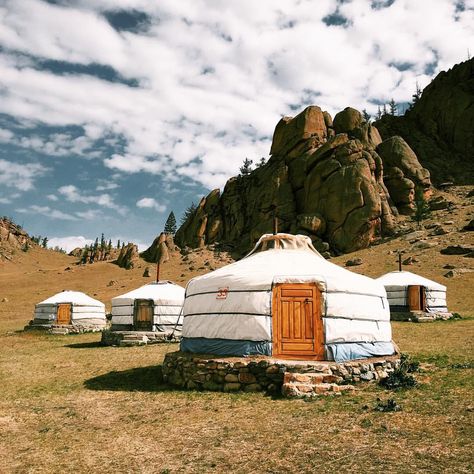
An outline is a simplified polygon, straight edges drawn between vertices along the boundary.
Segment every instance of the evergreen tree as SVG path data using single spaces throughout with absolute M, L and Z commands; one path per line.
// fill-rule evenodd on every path
M 197 207 L 195 203 L 193 201 L 190 206 L 186 209 L 181 217 L 180 222 L 181 226 L 182 225 L 195 213 Z
M 412 96 L 412 101 L 409 107 L 410 111 L 419 100 L 421 98 L 422 92 L 421 87 L 420 89 L 419 84 L 417 80 L 416 83 L 416 90 L 414 94 Z
M 397 113 L 398 107 L 393 98 L 392 98 L 389 103 L 390 115 L 394 116 L 398 114 Z
M 98 247 L 99 247 L 99 241 L 98 237 L 96 237 L 93 247 L 94 252 L 97 251 Z
M 414 203 L 415 207 L 415 211 L 411 219 L 418 223 L 418 227 L 421 227 L 421 222 L 426 219 L 430 217 L 431 213 L 431 210 L 424 196 L 423 190 L 420 186 L 415 189 L 415 198 Z
M 247 176 L 251 174 L 253 161 L 248 159 L 249 158 L 245 158 L 245 159 L 242 166 L 240 168 L 240 176 Z
M 259 161 L 256 166 L 257 166 L 257 168 L 264 166 L 266 164 L 266 160 L 265 157 L 261 157 Z
M 47 248 L 48 238 L 46 237 L 45 236 L 42 240 L 41 246 L 44 248 Z
M 105 238 L 103 233 L 102 232 L 100 242 L 100 246 L 101 250 L 104 250 L 105 248 Z
M 382 112 L 379 104 L 378 107 L 378 111 L 377 109 L 376 119 L 379 120 L 380 120 L 380 119 L 382 116 Z
M 173 211 L 171 211 L 166 221 L 164 228 L 164 233 L 174 235 L 176 232 L 177 228 L 176 223 L 176 219 Z
M 112 242 L 110 238 L 109 241 L 107 245 L 107 250 L 110 252 L 112 249 Z
M 118 239 L 116 248 L 119 249 L 121 248 L 121 244 L 120 239 Z
M 371 115 L 369 114 L 368 113 L 366 109 L 365 108 L 362 110 L 362 114 L 364 119 L 368 124 L 370 121 Z
M 388 113 L 386 104 L 384 104 L 383 107 L 382 112 L 382 116 L 387 115 Z

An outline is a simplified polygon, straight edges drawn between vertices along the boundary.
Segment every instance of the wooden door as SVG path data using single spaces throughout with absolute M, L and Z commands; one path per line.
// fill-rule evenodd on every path
M 57 313 L 56 324 L 61 325 L 70 325 L 71 323 L 71 304 L 67 303 L 68 304 L 58 304 L 57 307 Z
M 277 284 L 273 292 L 273 312 L 272 316 L 273 342 L 273 356 L 285 359 L 301 359 L 324 360 L 324 339 L 321 312 L 321 295 L 315 284 Z
M 136 300 L 135 304 L 134 319 L 134 326 L 136 330 L 147 331 L 151 331 L 153 326 L 154 310 L 154 302 L 151 300 Z
M 408 307 L 410 311 L 425 311 L 426 307 L 426 302 L 425 289 L 423 286 L 415 285 L 409 285 L 408 288 L 408 293 L 407 297 L 408 303 Z

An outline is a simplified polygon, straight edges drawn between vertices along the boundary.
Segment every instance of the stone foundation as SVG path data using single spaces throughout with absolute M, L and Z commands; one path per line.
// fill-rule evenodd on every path
M 253 392 L 264 391 L 268 393 L 280 393 L 289 397 L 303 397 L 334 394 L 354 390 L 352 384 L 384 378 L 400 364 L 399 356 L 366 359 L 340 363 L 321 361 L 292 361 L 259 356 L 244 358 L 231 357 L 225 358 L 176 352 L 166 354 L 163 364 L 163 377 L 165 382 L 175 387 L 189 389 L 231 392 L 238 391 Z
M 438 320 L 447 320 L 453 317 L 452 313 L 441 312 L 435 313 L 429 313 L 421 311 L 408 311 L 404 312 L 391 312 L 391 320 L 394 321 L 422 322 L 432 322 Z
M 24 327 L 24 330 L 35 330 L 46 331 L 52 334 L 56 335 L 77 334 L 92 332 L 100 332 L 105 330 L 106 326 L 88 325 L 68 325 L 46 324 L 41 324 L 33 323 L 33 319 L 29 324 Z
M 115 331 L 107 330 L 102 332 L 101 344 L 109 346 L 117 346 L 121 347 L 126 346 L 135 346 L 159 343 L 179 342 L 181 336 L 179 332 L 171 333 L 173 332 L 145 331 Z

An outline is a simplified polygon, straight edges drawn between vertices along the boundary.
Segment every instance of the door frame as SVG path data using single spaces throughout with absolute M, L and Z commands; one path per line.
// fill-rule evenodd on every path
M 287 360 L 325 360 L 325 342 L 324 325 L 322 319 L 322 296 L 321 291 L 313 281 L 306 283 L 278 283 L 273 285 L 272 290 L 272 356 L 276 358 Z M 318 346 L 318 352 L 313 354 L 302 354 L 286 353 L 280 350 L 281 346 L 279 326 L 280 318 L 279 291 L 282 287 L 293 288 L 310 287 L 314 290 L 313 307 L 313 317 L 312 322 L 314 347 Z M 315 333 L 314 328 L 320 327 L 320 331 Z
M 133 330 L 138 330 L 145 331 L 142 329 L 137 329 L 137 320 L 139 303 L 142 302 L 147 302 L 149 307 L 152 309 L 151 314 L 150 327 L 146 330 L 149 331 L 153 331 L 154 327 L 154 301 L 153 299 L 145 298 L 141 298 L 139 299 L 135 299 L 134 301 L 133 316 Z
M 55 324 L 58 325 L 71 325 L 72 323 L 72 303 L 57 303 L 56 306 L 56 313 Z M 69 310 L 69 316 L 68 321 L 67 323 L 61 322 L 60 324 L 59 319 L 59 311 L 60 307 L 64 307 L 67 306 Z
M 426 287 L 422 285 L 408 285 L 407 288 L 407 304 L 409 311 L 419 311 L 426 312 Z M 418 297 L 419 309 L 417 308 L 415 309 L 411 307 L 410 302 L 410 289 L 413 288 L 418 288 Z

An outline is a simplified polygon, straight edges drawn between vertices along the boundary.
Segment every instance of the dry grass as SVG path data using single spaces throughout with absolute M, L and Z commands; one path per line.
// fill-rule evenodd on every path
M 124 348 L 100 347 L 100 335 L 56 336 L 19 331 L 31 318 L 34 303 L 64 288 L 83 290 L 108 303 L 113 296 L 152 280 L 141 277 L 144 265 L 128 272 L 106 262 L 77 268 L 73 258 L 36 249 L 17 256 L 17 263 L 0 265 L 0 301 L 5 296 L 10 301 L 0 304 L 0 473 L 96 472 L 176 473 L 226 472 L 359 472 L 414 473 L 473 472 L 472 450 L 473 428 L 473 359 L 474 319 L 426 324 L 394 323 L 394 339 L 402 350 L 420 359 L 426 368 L 418 377 L 422 384 L 415 389 L 392 393 L 369 384 L 354 397 L 324 398 L 310 402 L 273 399 L 262 394 L 234 394 L 175 391 L 162 386 L 160 365 L 167 350 L 176 350 L 176 345 Z M 449 261 L 467 267 L 472 259 L 440 256 L 438 249 L 430 249 L 419 254 L 421 263 L 413 267 L 415 271 L 448 283 L 451 309 L 466 315 L 474 315 L 473 274 L 447 281 L 442 276 L 442 266 Z M 376 276 L 393 268 L 394 261 L 387 261 L 388 251 L 398 248 L 402 242 L 396 241 L 359 252 L 365 263 L 356 270 Z M 189 271 L 190 262 L 175 261 L 163 269 L 163 277 L 182 282 L 202 270 L 207 255 L 193 255 L 195 270 Z M 378 398 L 395 398 L 404 410 L 394 413 L 382 413 L 372 410 Z M 461 207 L 460 223 L 467 219 L 470 208 Z M 446 242 L 457 237 L 449 235 L 438 238 Z M 111 279 L 119 282 L 111 287 L 106 286 Z M 334 259 L 340 263 L 348 256 Z

